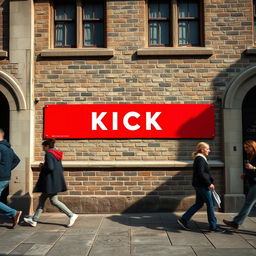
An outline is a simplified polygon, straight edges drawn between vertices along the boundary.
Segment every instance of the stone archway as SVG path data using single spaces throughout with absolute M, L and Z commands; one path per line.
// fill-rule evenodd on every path
M 10 115 L 9 138 L 10 142 L 13 148 L 21 160 L 20 164 L 13 170 L 12 175 L 9 186 L 9 193 L 8 200 L 14 208 L 20 209 L 28 213 L 30 206 L 31 196 L 30 196 L 32 188 L 30 162 L 33 161 L 33 157 L 31 147 L 32 143 L 31 142 L 31 125 L 33 112 L 29 109 L 24 95 L 21 86 L 17 80 L 9 74 L 3 71 L 0 71 L 0 92 L 4 95 L 8 102 L 9 106 Z
M 243 182 L 240 177 L 243 172 L 243 150 L 242 145 L 243 141 L 242 132 L 242 106 L 243 100 L 246 95 L 256 84 L 256 66 L 249 68 L 233 80 L 227 90 L 224 98 L 223 107 L 224 142 L 225 164 L 225 187 L 224 204 L 224 208 L 226 212 L 234 212 L 239 211 L 244 201 Z

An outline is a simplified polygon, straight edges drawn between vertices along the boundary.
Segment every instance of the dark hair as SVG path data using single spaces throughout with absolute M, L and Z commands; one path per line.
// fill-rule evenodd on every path
M 4 130 L 1 128 L 0 129 L 0 133 L 5 134 Z
M 55 139 L 47 139 L 41 143 L 43 144 L 41 145 L 45 146 L 49 146 L 49 148 L 54 148 L 54 145 L 56 141 Z

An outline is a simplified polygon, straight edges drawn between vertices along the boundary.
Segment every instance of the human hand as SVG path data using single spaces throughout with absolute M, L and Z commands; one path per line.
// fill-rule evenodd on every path
M 251 170 L 255 169 L 254 166 L 253 167 L 250 163 L 246 163 L 245 166 L 246 169 L 250 169 Z

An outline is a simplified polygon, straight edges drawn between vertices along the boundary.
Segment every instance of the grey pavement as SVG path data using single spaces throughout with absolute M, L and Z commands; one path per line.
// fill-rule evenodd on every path
M 42 215 L 40 221 L 36 227 L 30 227 L 21 222 L 14 230 L 10 228 L 11 224 L 9 220 L 4 217 L 0 217 L 0 256 L 4 255 L 57 256 L 148 256 L 165 255 L 179 256 L 256 256 L 256 219 L 255 215 L 247 218 L 245 222 L 236 233 L 229 231 L 225 233 L 208 232 L 207 217 L 206 213 L 202 212 L 195 215 L 190 223 L 191 231 L 186 231 L 181 229 L 176 222 L 177 218 L 182 213 L 155 213 L 111 215 L 80 215 L 74 226 L 70 228 L 66 228 L 67 217 L 63 214 L 59 213 L 46 213 Z M 220 225 L 223 218 L 232 219 L 233 214 L 216 213 Z

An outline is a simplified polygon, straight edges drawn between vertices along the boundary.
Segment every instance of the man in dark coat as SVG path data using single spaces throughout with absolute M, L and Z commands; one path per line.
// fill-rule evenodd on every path
M 0 197 L 2 192 L 8 185 L 11 177 L 11 171 L 19 164 L 20 160 L 18 157 L 11 148 L 11 146 L 4 138 L 4 133 L 3 129 L 0 129 Z M 12 219 L 13 223 L 12 227 L 14 228 L 18 223 L 21 215 L 22 213 L 21 211 L 17 211 L 14 209 L 8 206 L 2 202 L 0 202 L 0 210 L 2 214 L 7 216 Z

